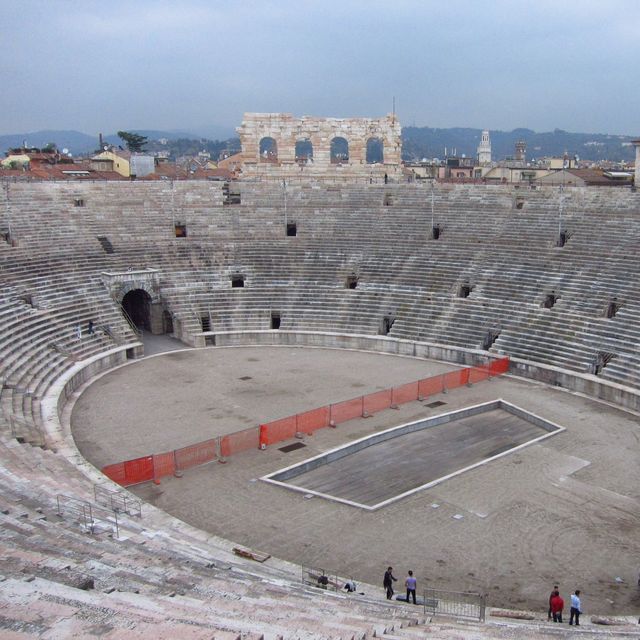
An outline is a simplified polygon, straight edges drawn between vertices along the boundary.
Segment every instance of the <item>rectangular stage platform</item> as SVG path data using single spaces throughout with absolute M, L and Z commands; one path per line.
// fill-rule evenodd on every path
M 291 489 L 337 501 L 368 510 L 374 510 L 528 445 L 559 433 L 563 428 L 502 400 L 497 400 L 395 427 L 337 448 L 266 476 L 260 479 Z

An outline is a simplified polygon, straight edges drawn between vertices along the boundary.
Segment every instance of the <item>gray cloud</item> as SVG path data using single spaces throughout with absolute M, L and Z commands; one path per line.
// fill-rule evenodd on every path
M 390 111 L 394 95 L 402 124 L 484 127 L 506 129 L 523 126 L 543 131 L 557 127 L 575 131 L 637 133 L 636 115 L 640 107 L 639 90 L 632 76 L 640 53 L 640 2 L 620 0 L 614 4 L 588 1 L 488 2 L 348 1 L 155 1 L 24 1 L 0 3 L 0 106 L 2 133 L 49 128 L 72 128 L 91 133 L 127 128 L 201 129 L 213 125 L 238 126 L 244 111 L 286 111 L 298 114 L 379 116 Z

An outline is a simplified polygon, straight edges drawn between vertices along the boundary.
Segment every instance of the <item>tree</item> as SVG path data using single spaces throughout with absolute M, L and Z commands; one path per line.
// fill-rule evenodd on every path
M 147 141 L 147 137 L 135 133 L 123 131 L 118 131 L 117 134 L 125 143 L 128 150 L 132 152 L 136 152 L 143 151 L 143 148 Z
M 43 152 L 48 153 L 54 153 L 58 151 L 56 143 L 52 142 L 48 142 L 42 149 Z

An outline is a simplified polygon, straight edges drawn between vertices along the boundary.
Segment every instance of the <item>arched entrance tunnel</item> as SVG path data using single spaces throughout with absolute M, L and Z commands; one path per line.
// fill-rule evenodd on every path
M 147 331 L 151 331 L 151 321 L 150 317 L 151 303 L 151 298 L 149 294 L 142 289 L 135 289 L 128 292 L 122 299 L 122 307 L 137 328 L 142 329 Z

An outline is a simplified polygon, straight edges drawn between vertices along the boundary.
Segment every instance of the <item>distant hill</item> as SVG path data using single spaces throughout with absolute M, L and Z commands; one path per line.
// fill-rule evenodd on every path
M 636 155 L 630 142 L 634 137 L 622 135 L 573 133 L 557 129 L 551 132 L 538 133 L 528 129 L 520 128 L 509 132 L 495 130 L 490 132 L 493 160 L 501 160 L 514 154 L 515 141 L 524 140 L 527 145 L 527 160 L 544 156 L 561 156 L 566 151 L 569 155 L 588 160 L 621 160 L 632 161 Z M 460 128 L 404 127 L 402 131 L 403 141 L 403 159 L 412 160 L 444 158 L 446 146 L 447 153 L 475 157 L 481 134 L 481 129 Z M 60 149 L 67 148 L 74 155 L 88 154 L 98 149 L 98 137 L 75 131 L 44 130 L 35 132 L 0 135 L 0 155 L 10 148 L 22 146 L 24 140 L 30 146 L 41 147 L 52 141 Z M 146 136 L 152 141 L 164 138 L 173 142 L 180 141 L 179 150 L 184 153 L 187 147 L 199 147 L 216 151 L 220 148 L 236 149 L 240 146 L 236 137 L 216 137 L 203 135 L 204 130 L 198 133 L 179 131 L 142 130 L 132 129 L 136 133 Z M 114 132 L 103 136 L 106 143 L 119 145 L 123 143 Z M 230 133 L 227 128 L 211 126 L 210 132 Z M 184 145 L 186 140 L 195 142 L 191 145 Z
M 493 160 L 501 160 L 514 154 L 516 141 L 525 140 L 527 147 L 526 156 L 528 160 L 545 156 L 561 157 L 565 151 L 571 156 L 577 155 L 580 159 L 591 160 L 633 160 L 635 156 L 634 147 L 629 143 L 635 137 L 622 135 L 573 133 L 557 129 L 552 132 L 537 133 L 528 129 L 521 128 L 508 132 L 495 130 L 490 132 Z M 445 147 L 451 156 L 455 148 L 458 156 L 464 154 L 468 157 L 475 157 L 482 130 L 467 128 L 449 128 L 445 129 L 406 127 L 402 130 L 403 140 L 403 160 L 418 160 L 424 158 L 444 158 Z
M 21 147 L 26 141 L 26 145 L 40 148 L 51 142 L 56 144 L 60 150 L 66 148 L 75 155 L 83 152 L 87 152 L 98 147 L 98 141 L 97 136 L 91 136 L 77 131 L 43 130 L 34 132 L 0 135 L 0 151 L 2 154 L 10 148 Z
M 0 156 L 10 148 L 21 147 L 24 141 L 29 146 L 41 148 L 49 143 L 55 143 L 60 150 L 66 148 L 74 155 L 88 154 L 98 149 L 98 135 L 93 136 L 73 130 L 44 130 L 35 132 L 0 135 Z M 187 139 L 192 140 L 199 140 L 207 137 L 192 132 L 128 129 L 127 130 L 146 136 L 151 140 L 157 140 L 163 138 L 172 141 Z M 121 145 L 123 141 L 114 133 L 102 135 L 104 140 L 108 144 Z

